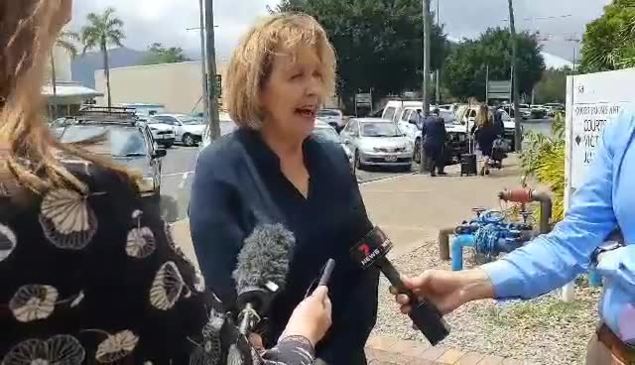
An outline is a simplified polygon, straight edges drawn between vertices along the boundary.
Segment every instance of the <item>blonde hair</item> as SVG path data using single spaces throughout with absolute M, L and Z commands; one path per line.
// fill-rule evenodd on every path
M 51 134 L 44 116 L 45 102 L 41 94 L 41 86 L 44 82 L 45 66 L 57 35 L 62 25 L 60 12 L 70 0 L 22 0 L 18 1 L 2 1 L 0 5 L 0 48 L 2 52 L 0 59 L 0 173 L 8 171 L 16 178 L 17 182 L 38 193 L 42 193 L 51 188 L 58 187 L 72 187 L 82 191 L 86 190 L 85 185 L 69 172 L 62 164 L 56 156 L 57 151 L 108 167 L 127 175 L 124 169 L 105 159 L 95 156 L 79 147 L 60 143 Z
M 480 127 L 487 127 L 491 125 L 492 123 L 488 106 L 486 104 L 482 104 L 479 108 L 476 118 L 476 124 Z
M 235 50 L 226 71 L 225 80 L 224 97 L 230 117 L 241 127 L 260 129 L 263 117 L 263 111 L 259 104 L 259 96 L 272 71 L 273 59 L 280 50 L 294 50 L 301 46 L 307 45 L 314 47 L 322 64 L 323 84 L 323 92 L 322 99 L 334 95 L 335 85 L 336 59 L 334 50 L 323 27 L 312 17 L 302 13 L 281 13 L 267 18 L 251 28 L 241 41 Z

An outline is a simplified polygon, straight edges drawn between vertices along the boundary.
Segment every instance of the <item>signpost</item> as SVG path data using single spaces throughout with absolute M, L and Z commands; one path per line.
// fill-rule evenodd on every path
M 635 100 L 635 89 L 629 86 L 635 84 L 635 69 L 622 70 L 582 75 L 567 76 L 567 95 L 565 135 L 565 187 L 564 198 L 565 210 L 569 207 L 571 195 L 582 185 L 591 167 L 598 147 L 601 142 L 604 128 L 615 120 L 621 111 L 628 105 L 632 105 Z M 562 294 L 563 300 L 568 301 L 573 299 L 573 284 L 571 283 L 563 287 Z
M 372 111 L 372 91 L 368 93 L 359 93 L 355 95 L 355 114 L 357 117 L 358 111 L 358 107 L 367 108 Z
M 504 81 L 488 81 L 487 86 L 487 98 L 486 102 L 492 99 L 499 99 L 508 100 L 510 96 L 512 89 L 512 83 L 509 79 Z

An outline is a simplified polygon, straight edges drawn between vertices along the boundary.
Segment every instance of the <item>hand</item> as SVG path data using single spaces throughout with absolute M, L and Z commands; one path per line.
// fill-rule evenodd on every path
M 328 295 L 328 287 L 324 286 L 319 286 L 312 294 L 301 302 L 294 310 L 280 339 L 290 336 L 302 336 L 308 339 L 314 347 L 324 336 L 332 324 L 331 313 L 331 302 Z
M 437 307 L 442 314 L 446 314 L 451 312 L 462 305 L 472 300 L 490 298 L 494 296 L 494 291 L 493 286 L 487 275 L 483 270 L 476 269 L 471 270 L 456 272 L 441 270 L 428 270 L 419 276 L 414 278 L 402 277 L 405 286 L 411 290 L 420 298 L 425 298 Z M 406 314 L 410 312 L 411 308 L 409 304 L 410 299 L 405 294 L 398 294 L 397 289 L 391 286 L 390 290 L 392 294 L 396 295 L 396 300 L 401 306 L 402 313 Z

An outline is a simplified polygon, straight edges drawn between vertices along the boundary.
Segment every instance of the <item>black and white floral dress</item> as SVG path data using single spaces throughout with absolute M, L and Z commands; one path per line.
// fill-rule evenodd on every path
M 67 168 L 89 188 L 84 192 L 69 188 L 59 188 L 37 195 L 18 185 L 0 161 L 0 365 L 142 364 L 218 364 L 228 346 L 222 335 L 226 324 L 225 315 L 215 310 L 222 307 L 217 298 L 206 289 L 202 277 L 171 240 L 170 229 L 160 218 L 145 207 L 136 190 L 128 180 L 109 170 L 86 163 L 67 163 Z M 257 363 L 274 364 L 310 364 L 313 360 L 313 348 L 306 340 L 290 338 L 280 342 L 276 348 L 261 354 L 252 353 Z

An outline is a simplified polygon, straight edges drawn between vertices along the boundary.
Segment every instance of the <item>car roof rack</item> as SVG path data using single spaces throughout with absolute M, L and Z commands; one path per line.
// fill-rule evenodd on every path
M 135 125 L 138 123 L 139 119 L 135 108 L 123 107 L 113 107 L 95 106 L 89 105 L 81 108 L 75 117 L 78 123 L 88 123 L 111 124 L 124 124 Z

